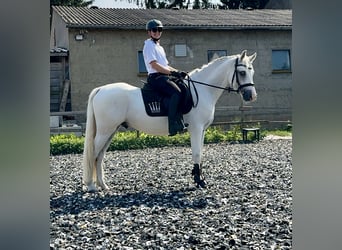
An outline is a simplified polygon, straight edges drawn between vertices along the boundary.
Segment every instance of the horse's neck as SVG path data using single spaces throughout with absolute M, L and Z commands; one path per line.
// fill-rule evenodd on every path
M 209 98 L 214 105 L 215 105 L 218 100 L 223 93 L 223 89 L 219 88 L 226 88 L 229 83 L 230 74 L 228 74 L 229 68 L 233 68 L 234 59 L 230 59 L 229 57 L 222 59 L 218 59 L 197 71 L 193 72 L 191 76 L 192 79 L 201 82 L 219 87 L 217 88 L 196 84 L 196 88 L 198 88 L 199 95 L 206 95 L 206 98 Z

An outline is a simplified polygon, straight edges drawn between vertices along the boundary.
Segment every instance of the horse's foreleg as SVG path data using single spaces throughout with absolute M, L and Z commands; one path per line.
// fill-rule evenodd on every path
M 194 176 L 194 181 L 197 185 L 197 187 L 207 188 L 206 187 L 207 183 L 206 183 L 205 179 L 202 174 L 201 168 L 201 164 L 202 152 L 204 140 L 204 129 L 197 128 L 199 129 L 195 130 L 192 130 L 191 137 L 192 158 L 194 163 L 194 167 L 192 171 L 192 175 Z
M 194 181 L 197 185 L 197 187 L 206 188 L 207 184 L 207 182 L 205 180 L 204 176 L 202 174 L 201 168 L 200 164 L 194 164 L 193 171 L 192 169 L 192 174 L 194 177 Z

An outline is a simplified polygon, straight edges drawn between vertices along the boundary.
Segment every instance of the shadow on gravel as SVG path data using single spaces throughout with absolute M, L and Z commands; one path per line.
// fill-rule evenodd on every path
M 50 197 L 50 216 L 54 217 L 65 214 L 78 214 L 84 211 L 94 211 L 109 208 L 126 208 L 136 206 L 144 206 L 152 208 L 155 207 L 163 208 L 192 209 L 205 209 L 208 205 L 208 199 L 204 198 L 195 198 L 191 200 L 186 193 L 194 191 L 196 188 L 189 188 L 169 192 L 159 193 L 153 193 L 141 192 L 116 195 L 101 193 L 102 192 L 96 193 L 77 192 L 58 197 Z

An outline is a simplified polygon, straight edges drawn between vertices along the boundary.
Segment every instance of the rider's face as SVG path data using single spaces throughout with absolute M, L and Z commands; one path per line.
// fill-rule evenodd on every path
M 152 37 L 157 39 L 161 37 L 162 31 L 163 30 L 158 29 L 155 29 L 148 31 L 150 36 L 152 36 Z

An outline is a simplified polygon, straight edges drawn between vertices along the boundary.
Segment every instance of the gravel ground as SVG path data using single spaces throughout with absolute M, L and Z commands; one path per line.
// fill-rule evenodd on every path
M 292 249 L 292 139 L 281 140 L 277 139 L 245 144 L 217 144 L 205 145 L 203 152 L 203 172 L 209 186 L 205 189 L 196 189 L 190 172 L 193 167 L 190 148 L 179 147 L 107 152 L 105 159 L 105 176 L 110 190 L 105 192 L 89 193 L 82 191 L 81 179 L 82 173 L 81 167 L 82 155 L 50 156 L 50 249 L 263 249 Z

